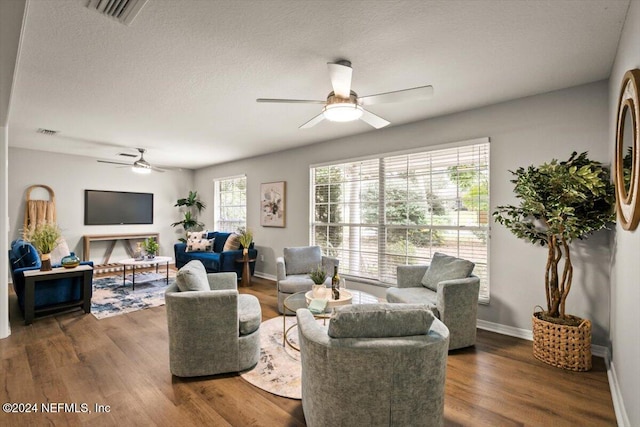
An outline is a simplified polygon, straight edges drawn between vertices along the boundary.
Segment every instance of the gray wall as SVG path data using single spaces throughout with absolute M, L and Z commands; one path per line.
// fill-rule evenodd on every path
M 638 329 L 640 322 L 640 228 L 630 233 L 618 226 L 616 230 L 613 261 L 611 267 L 611 324 L 612 364 L 623 399 L 626 412 L 625 425 L 636 426 L 640 425 L 640 339 L 638 335 Z M 608 154 L 612 160 L 614 157 L 616 120 L 618 99 L 622 77 L 627 70 L 640 68 L 640 1 L 632 1 L 627 16 L 609 83 L 609 114 L 610 122 Z
M 25 149 L 9 148 L 9 198 L 10 240 L 17 238 L 23 225 L 26 190 L 30 185 L 43 184 L 52 187 L 55 193 L 58 223 L 71 250 L 82 256 L 82 236 L 86 234 L 99 234 L 160 232 L 160 254 L 173 256 L 173 245 L 177 239 L 176 230 L 169 225 L 181 219 L 177 208 L 173 207 L 177 199 L 187 195 L 193 184 L 193 171 L 170 171 L 145 175 L 137 175 L 127 167 L 97 163 L 95 159 L 86 157 L 57 154 Z M 130 225 L 84 226 L 84 189 L 143 192 L 154 193 L 154 225 Z M 100 264 L 108 242 L 97 242 L 91 244 L 91 259 Z M 128 257 L 121 243 L 117 243 L 110 262 Z M 48 197 L 46 191 L 38 194 L 34 191 L 31 195 L 31 199 Z
M 209 206 L 213 207 L 213 179 L 246 173 L 248 186 L 248 226 L 254 230 L 256 244 L 265 261 L 257 261 L 256 270 L 268 276 L 275 276 L 275 257 L 281 255 L 284 247 L 309 244 L 309 166 L 313 164 L 453 142 L 489 136 L 491 140 L 491 206 L 516 202 L 508 170 L 531 164 L 538 164 L 555 158 L 566 159 L 572 151 L 589 151 L 591 159 L 609 162 L 608 86 L 604 81 L 406 125 L 394 127 L 278 153 L 201 169 L 195 172 L 195 185 Z M 546 251 L 516 238 L 500 225 L 493 225 L 490 252 L 490 271 L 491 301 L 489 306 L 480 306 L 479 319 L 527 330 L 531 330 L 531 314 L 535 306 L 545 302 L 543 282 Z M 591 319 L 594 325 L 594 344 L 608 344 L 609 328 L 609 238 L 606 231 L 577 246 L 573 258 L 575 266 L 574 282 L 567 306 L 567 312 Z M 264 228 L 259 225 L 259 188 L 261 182 L 287 181 L 287 209 L 286 228 Z M 208 209 L 204 217 L 206 225 L 213 226 L 213 209 Z M 310 132 L 323 132 L 320 126 Z

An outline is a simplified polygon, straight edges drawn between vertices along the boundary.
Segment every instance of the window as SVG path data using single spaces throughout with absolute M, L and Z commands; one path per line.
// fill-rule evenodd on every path
M 218 179 L 214 181 L 214 222 L 216 231 L 234 232 L 240 227 L 246 227 L 246 176 L 233 177 Z
M 476 264 L 474 272 L 481 280 L 481 299 L 489 299 L 488 274 L 489 160 L 488 137 L 448 148 L 405 154 L 392 154 L 377 158 L 311 167 L 311 242 L 322 247 L 325 253 L 339 258 L 343 274 L 390 284 L 396 284 L 396 265 L 401 264 L 422 264 L 430 262 L 434 251 L 471 260 Z

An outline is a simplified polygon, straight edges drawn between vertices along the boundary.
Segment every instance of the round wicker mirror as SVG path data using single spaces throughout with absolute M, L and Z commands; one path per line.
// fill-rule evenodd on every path
M 616 202 L 619 222 L 624 230 L 635 230 L 640 222 L 640 102 L 639 98 L 640 78 L 640 69 L 626 71 L 623 79 L 618 106 L 616 137 L 615 170 Z

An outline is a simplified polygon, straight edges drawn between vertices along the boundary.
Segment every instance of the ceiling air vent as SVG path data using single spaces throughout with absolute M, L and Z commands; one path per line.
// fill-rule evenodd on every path
M 60 131 L 50 130 L 51 129 L 38 128 L 37 131 L 37 133 L 39 133 L 50 136 L 56 135 Z
M 89 8 L 97 11 L 102 14 L 112 18 L 129 26 L 139 13 L 148 0 L 89 0 L 87 6 Z

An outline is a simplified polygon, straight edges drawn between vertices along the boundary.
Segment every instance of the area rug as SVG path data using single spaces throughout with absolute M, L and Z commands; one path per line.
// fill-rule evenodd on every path
M 252 370 L 242 373 L 241 377 L 253 385 L 268 392 L 276 395 L 293 399 L 301 400 L 301 373 L 300 352 L 293 349 L 289 346 L 283 347 L 283 320 L 280 316 L 261 323 L 260 329 L 261 349 L 260 358 L 257 364 Z M 290 342 L 299 347 L 297 329 L 293 328 L 288 335 Z M 295 316 L 286 316 L 287 328 L 297 321 Z
M 135 292 L 132 288 L 131 274 L 127 275 L 123 285 L 123 275 L 117 275 L 94 279 L 91 312 L 98 319 L 102 319 L 153 307 L 164 305 L 164 293 L 167 286 L 165 273 L 145 272 L 147 273 L 136 273 L 136 284 Z M 169 284 L 175 282 L 175 273 L 170 271 Z

